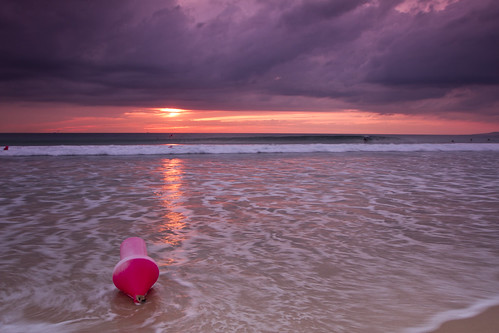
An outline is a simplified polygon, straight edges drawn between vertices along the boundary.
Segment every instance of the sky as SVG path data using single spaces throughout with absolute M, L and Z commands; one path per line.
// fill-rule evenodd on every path
M 2 0 L 0 19 L 0 132 L 226 132 L 412 134 L 467 134 L 499 131 L 499 0 L 108 0 L 96 1 L 74 0 Z

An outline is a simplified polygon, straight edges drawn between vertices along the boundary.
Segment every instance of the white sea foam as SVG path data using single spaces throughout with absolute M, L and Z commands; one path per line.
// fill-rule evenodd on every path
M 61 332 L 67 332 L 67 328 L 65 327 L 66 323 L 63 322 L 59 323 L 52 324 L 40 322 L 41 323 L 25 322 L 21 322 L 13 324 L 2 324 L 1 327 L 3 333 L 21 333 L 32 332 L 47 333 L 52 332 L 56 333 Z
M 130 155 L 173 155 L 196 154 L 243 154 L 266 153 L 312 153 L 316 152 L 327 153 L 358 152 L 386 152 L 447 151 L 499 151 L 499 144 L 495 143 L 421 143 L 417 144 L 226 144 L 198 144 L 148 145 L 70 145 L 48 146 L 11 146 L 9 150 L 0 151 L 0 157 L 5 156 L 62 156 L 107 155 L 125 156 Z
M 479 314 L 483 312 L 487 309 L 491 307 L 499 305 L 499 295 L 488 299 L 484 299 L 470 305 L 469 307 L 460 309 L 446 311 L 439 313 L 435 315 L 424 325 L 405 329 L 403 333 L 422 333 L 431 331 L 436 329 L 446 322 L 448 321 L 461 319 L 470 318 Z

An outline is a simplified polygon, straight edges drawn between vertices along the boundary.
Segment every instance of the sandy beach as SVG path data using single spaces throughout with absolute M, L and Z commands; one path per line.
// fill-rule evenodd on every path
M 448 321 L 444 323 L 437 329 L 428 333 L 497 333 L 499 326 L 499 306 L 494 306 L 475 316 L 468 318 L 459 319 L 453 320 Z

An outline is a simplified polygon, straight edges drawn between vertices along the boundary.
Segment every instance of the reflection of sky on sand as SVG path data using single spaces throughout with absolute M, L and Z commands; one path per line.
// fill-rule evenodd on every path
M 161 201 L 161 204 L 164 210 L 162 223 L 158 223 L 156 233 L 163 236 L 157 241 L 175 246 L 178 246 L 185 237 L 178 233 L 181 230 L 185 227 L 185 216 L 179 209 L 181 210 L 184 199 L 184 195 L 181 184 L 184 165 L 182 159 L 165 159 L 161 162 L 163 163 L 161 170 L 163 178 L 163 183 L 161 187 L 161 191 L 157 192 L 156 194 Z

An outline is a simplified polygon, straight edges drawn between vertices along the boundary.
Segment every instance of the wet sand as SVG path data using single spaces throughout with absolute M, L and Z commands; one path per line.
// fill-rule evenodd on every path
M 478 333 L 497 333 L 499 329 L 499 306 L 494 306 L 479 314 L 475 316 L 468 318 L 453 320 L 444 323 L 436 330 L 429 332 L 430 333 L 471 333 L 469 332 Z
M 498 210 L 499 192 L 498 153 L 444 152 L 389 153 L 373 152 L 346 154 L 258 154 L 195 155 L 173 158 L 161 156 L 99 156 L 21 157 L 0 159 L 0 199 L 0 328 L 1 333 L 130 332 L 251 332 L 422 333 L 436 328 L 445 319 L 456 318 L 499 303 Z M 129 236 L 140 236 L 147 242 L 148 254 L 160 265 L 160 276 L 146 302 L 138 307 L 112 284 L 112 270 L 118 261 L 120 243 Z

